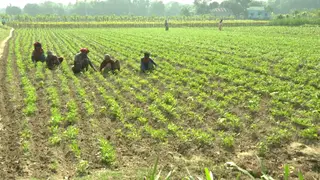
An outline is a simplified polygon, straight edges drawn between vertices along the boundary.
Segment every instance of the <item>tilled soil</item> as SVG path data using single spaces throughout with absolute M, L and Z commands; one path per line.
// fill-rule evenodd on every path
M 142 140 L 136 141 L 124 138 L 115 137 L 115 129 L 121 125 L 108 119 L 100 118 L 88 120 L 81 101 L 78 98 L 77 102 L 80 112 L 81 119 L 79 121 L 78 125 L 80 132 L 79 137 L 80 145 L 82 152 L 82 158 L 89 161 L 91 170 L 100 169 L 104 168 L 99 159 L 99 152 L 97 138 L 101 137 L 108 138 L 114 143 L 117 150 L 117 162 L 114 168 L 128 173 L 127 176 L 131 177 L 136 177 L 136 171 L 131 171 L 133 170 L 152 166 L 157 156 L 160 156 L 160 166 L 166 172 L 175 169 L 174 177 L 182 177 L 187 175 L 186 166 L 191 172 L 191 174 L 203 174 L 203 167 L 209 167 L 215 174 L 221 178 L 229 179 L 237 176 L 238 172 L 225 169 L 222 165 L 229 161 L 233 161 L 243 168 L 249 170 L 255 177 L 260 177 L 262 171 L 260 163 L 254 150 L 258 141 L 254 136 L 251 131 L 246 131 L 239 135 L 239 141 L 235 144 L 235 148 L 230 150 L 225 150 L 217 144 L 207 145 L 196 145 L 192 143 L 187 143 L 180 142 L 173 138 L 169 138 L 167 143 L 159 142 L 143 134 Z M 37 94 L 39 98 L 37 104 L 38 109 L 35 116 L 26 120 L 31 132 L 29 155 L 27 155 L 23 152 L 20 135 L 23 129 L 22 121 L 26 119 L 22 114 L 22 108 L 12 103 L 11 91 L 6 82 L 6 66 L 0 66 L 0 163 L 0 177 L 4 179 L 13 179 L 34 177 L 44 179 L 54 176 L 58 179 L 76 176 L 75 167 L 78 162 L 74 161 L 66 144 L 62 143 L 57 147 L 50 146 L 48 141 L 50 134 L 48 129 L 50 116 L 49 105 L 45 98 L 46 94 L 43 88 L 37 89 Z M 265 158 L 264 162 L 271 175 L 280 175 L 283 171 L 283 165 L 287 163 L 306 172 L 305 179 L 309 179 L 320 178 L 317 174 L 319 171 L 320 163 L 319 148 L 297 143 L 292 144 L 276 149 L 269 154 Z M 6 44 L 8 39 L 1 44 L 0 49 L 1 64 L 6 64 L 9 50 Z M 97 102 L 96 108 L 103 104 L 102 100 L 96 99 L 92 96 L 88 96 L 92 101 Z M 50 166 L 55 162 L 58 162 L 59 166 L 54 172 Z M 70 83 L 71 95 L 76 100 L 76 90 L 72 89 L 72 85 Z M 13 67 L 16 76 L 18 76 L 17 67 L 14 60 Z M 17 92 L 21 95 L 14 98 L 18 101 L 22 101 L 21 92 Z M 292 169 L 292 174 L 298 174 L 296 169 Z M 265 111 L 261 111 L 260 117 L 264 116 Z M 16 85 L 16 91 L 19 91 L 19 85 Z M 298 178 L 294 175 L 292 175 L 292 179 Z M 63 104 L 68 102 L 64 99 Z M 263 103 L 263 107 L 268 105 Z M 283 178 L 280 176 L 275 179 Z M 86 90 L 90 92 L 91 88 Z

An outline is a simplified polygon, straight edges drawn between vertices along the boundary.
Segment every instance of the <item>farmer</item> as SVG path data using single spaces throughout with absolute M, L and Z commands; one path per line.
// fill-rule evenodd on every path
M 35 42 L 34 45 L 34 49 L 32 53 L 32 57 L 31 58 L 34 63 L 36 63 L 40 61 L 40 62 L 44 62 L 46 58 L 43 50 L 42 47 L 41 43 L 37 42 Z
M 169 26 L 167 18 L 165 21 L 165 30 L 168 31 L 169 30 Z
M 106 76 L 107 75 L 109 71 L 115 72 L 115 70 L 119 70 L 120 72 L 120 64 L 118 60 L 115 60 L 110 57 L 110 55 L 106 54 L 105 53 L 104 59 L 100 66 L 100 72 L 104 74 L 103 75 L 105 78 Z
M 72 69 L 74 73 L 79 73 L 84 71 L 88 71 L 88 65 L 90 65 L 96 72 L 96 68 L 93 65 L 89 58 L 88 57 L 89 50 L 86 48 L 81 48 L 79 53 L 75 55 L 74 62 L 74 67 L 73 65 Z
M 223 21 L 222 19 L 221 19 L 218 26 L 220 31 L 222 30 L 222 27 L 223 23 L 222 25 Z
M 57 57 L 56 55 L 52 55 L 54 54 L 50 51 L 48 51 L 47 54 L 46 60 L 46 64 L 48 68 L 48 69 L 53 70 L 53 69 L 61 64 L 63 60 L 63 57 Z
M 156 67 L 157 65 L 150 57 L 150 53 L 146 52 L 145 51 L 144 56 L 145 57 L 141 58 L 141 71 L 144 72 L 147 70 L 153 70 L 155 65 Z

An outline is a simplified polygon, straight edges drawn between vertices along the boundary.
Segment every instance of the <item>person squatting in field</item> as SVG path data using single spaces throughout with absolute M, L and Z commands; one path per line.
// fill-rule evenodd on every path
M 120 62 L 117 60 L 112 59 L 110 56 L 111 55 L 105 54 L 104 57 L 104 59 L 100 66 L 99 72 L 100 71 L 103 75 L 105 78 L 111 70 L 113 74 L 114 72 L 115 74 L 115 70 L 119 70 L 120 72 Z
M 145 57 L 141 58 L 141 71 L 144 72 L 147 70 L 153 70 L 155 65 L 156 67 L 157 65 L 150 57 L 150 53 L 146 52 L 145 51 L 144 56 Z
M 222 25 L 223 21 L 222 19 L 221 19 L 218 26 L 220 31 L 222 30 L 222 27 L 223 23 Z
M 48 69 L 52 70 L 54 69 L 62 63 L 63 59 L 63 57 L 57 57 L 56 55 L 52 55 L 54 54 L 50 51 L 48 51 L 47 54 L 46 60 L 46 64 Z
M 40 62 L 44 62 L 46 58 L 44 52 L 42 48 L 42 44 L 38 42 L 35 42 L 34 45 L 34 49 L 32 53 L 31 60 L 32 58 L 32 62 L 36 63 L 40 61 Z
M 93 65 L 88 56 L 89 50 L 86 48 L 81 48 L 79 53 L 75 55 L 74 61 L 74 65 L 73 65 L 72 69 L 74 73 L 78 73 L 86 71 L 88 71 L 88 66 L 90 65 L 96 72 L 96 68 Z

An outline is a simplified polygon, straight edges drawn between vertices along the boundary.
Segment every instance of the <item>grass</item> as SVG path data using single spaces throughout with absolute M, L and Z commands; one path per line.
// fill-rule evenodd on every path
M 3 28 L 1 24 L 0 26 L 0 42 L 1 42 L 9 36 L 10 29 L 4 27 Z
M 136 170 L 131 170 L 121 171 L 103 170 L 98 172 L 94 172 L 90 175 L 84 177 L 80 177 L 74 178 L 77 180 L 97 180 L 97 179 L 101 180 L 120 179 L 132 178 L 137 179 L 143 179 L 144 175 L 145 175 L 147 170 L 145 169 L 140 169 Z
M 151 167 L 147 173 L 145 170 L 137 170 L 132 172 L 128 171 L 124 172 L 110 171 L 104 171 L 95 173 L 92 175 L 85 177 L 75 178 L 78 180 L 87 180 L 100 179 L 105 180 L 103 179 L 118 178 L 135 178 L 140 179 L 151 180 L 167 180 L 171 179 L 174 174 L 176 170 L 174 169 L 166 173 L 162 172 L 162 169 L 159 169 L 159 157 L 157 157 L 153 167 Z M 263 161 L 258 157 L 257 157 L 260 163 L 261 168 L 262 172 L 261 173 L 261 177 L 255 177 L 248 171 L 236 165 L 235 163 L 231 162 L 226 163 L 226 167 L 233 170 L 238 172 L 237 176 L 234 176 L 234 179 L 242 179 L 239 177 L 245 177 L 249 179 L 253 179 L 274 180 L 271 176 L 267 174 L 267 169 L 264 168 Z M 207 168 L 203 168 L 202 176 L 195 176 L 191 175 L 188 169 L 186 169 L 186 174 L 183 180 L 212 180 L 219 179 L 214 173 Z M 290 166 L 285 163 L 283 171 L 283 180 L 290 180 Z M 301 172 L 298 172 L 297 176 L 298 176 L 299 180 L 305 180 Z

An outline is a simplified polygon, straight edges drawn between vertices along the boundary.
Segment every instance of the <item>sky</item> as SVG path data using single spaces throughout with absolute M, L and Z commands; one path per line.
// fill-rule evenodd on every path
M 39 3 L 44 2 L 49 0 L 1 0 L 0 7 L 0 8 L 4 8 L 11 4 L 13 6 L 18 6 L 22 8 L 28 3 Z M 172 1 L 176 1 L 182 3 L 188 4 L 192 4 L 194 0 L 163 0 L 164 4 L 165 3 Z M 66 4 L 70 3 L 74 3 L 77 1 L 75 0 L 50 0 L 54 2 Z M 218 1 L 220 0 L 216 0 Z

